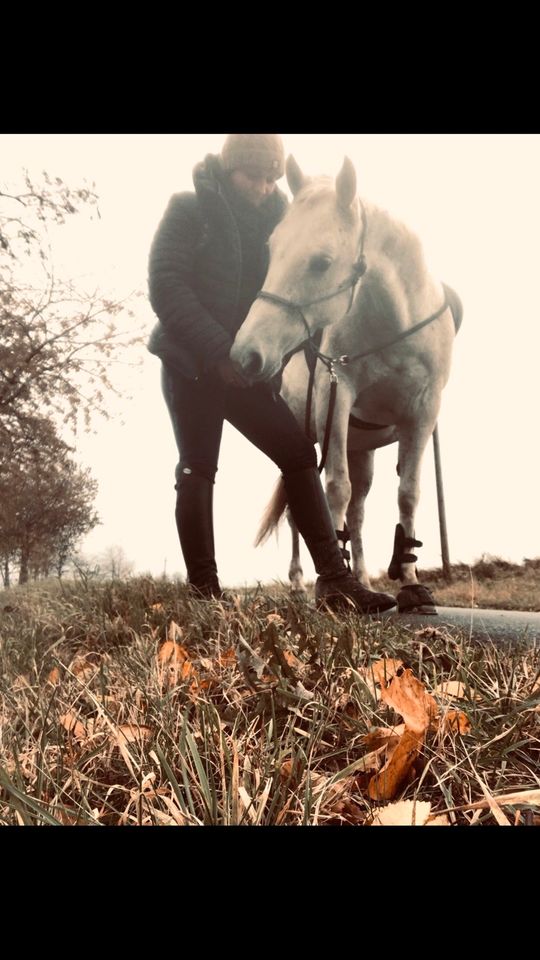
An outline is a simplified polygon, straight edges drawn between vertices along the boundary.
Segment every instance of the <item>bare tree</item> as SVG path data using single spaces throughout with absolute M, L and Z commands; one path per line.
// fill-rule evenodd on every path
M 141 341 L 141 336 L 123 328 L 120 321 L 132 321 L 134 313 L 127 301 L 116 301 L 95 290 L 82 290 L 71 281 L 56 275 L 48 235 L 50 225 L 63 224 L 67 217 L 84 210 L 92 216 L 98 216 L 97 198 L 92 185 L 71 189 L 59 178 L 52 179 L 44 171 L 41 183 L 34 183 L 25 171 L 19 187 L 0 189 L 0 452 L 14 421 L 25 415 L 47 412 L 75 425 L 79 412 L 88 424 L 91 413 L 108 414 L 104 390 L 117 392 L 109 372 L 110 362 L 128 347 Z
M 105 549 L 99 557 L 100 571 L 113 579 L 120 579 L 126 577 L 133 571 L 134 563 L 128 559 L 122 547 L 118 545 L 112 545 Z

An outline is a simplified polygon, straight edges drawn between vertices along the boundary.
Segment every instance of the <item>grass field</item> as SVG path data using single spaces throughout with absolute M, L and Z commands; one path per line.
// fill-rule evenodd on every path
M 142 576 L 124 581 L 37 583 L 0 592 L 0 823 L 11 825 L 302 825 L 400 823 L 459 825 L 537 825 L 540 821 L 539 743 L 540 673 L 538 650 L 520 638 L 502 647 L 433 626 L 411 634 L 372 618 L 318 613 L 308 601 L 290 596 L 284 585 L 237 592 L 230 603 L 194 601 L 182 584 Z M 449 585 L 434 571 L 422 575 L 441 604 L 539 610 L 540 558 L 517 567 L 495 559 L 456 569 Z

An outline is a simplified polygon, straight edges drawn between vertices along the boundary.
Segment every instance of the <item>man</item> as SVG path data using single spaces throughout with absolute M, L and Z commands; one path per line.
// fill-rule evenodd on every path
M 194 192 L 173 195 L 152 243 L 149 266 L 149 298 L 159 321 L 152 333 L 148 348 L 163 361 L 162 384 L 180 456 L 176 472 L 176 521 L 190 586 L 201 597 L 221 597 L 214 551 L 212 503 L 223 423 L 225 418 L 281 468 L 291 513 L 309 549 L 317 571 L 316 598 L 334 608 L 350 603 L 363 613 L 394 607 L 394 597 L 369 591 L 354 579 L 343 559 L 316 466 L 316 452 L 273 384 L 250 384 L 234 366 L 229 355 L 236 334 L 264 282 L 268 264 L 267 240 L 286 210 L 287 200 L 275 183 L 284 174 L 284 148 L 277 134 L 230 134 L 219 155 L 209 155 L 193 169 Z

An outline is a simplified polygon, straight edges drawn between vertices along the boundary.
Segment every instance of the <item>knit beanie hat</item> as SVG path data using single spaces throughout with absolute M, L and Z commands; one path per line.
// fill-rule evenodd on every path
M 248 134 L 229 134 L 221 151 L 221 162 L 224 170 L 228 171 L 249 167 L 268 175 L 274 174 L 278 178 L 284 175 L 284 148 L 281 138 L 278 134 L 268 134 L 250 133 Z

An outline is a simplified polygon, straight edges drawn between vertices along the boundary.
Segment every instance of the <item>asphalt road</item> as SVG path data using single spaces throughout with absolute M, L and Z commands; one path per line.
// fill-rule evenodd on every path
M 381 614 L 382 619 L 404 626 L 410 626 L 412 630 L 427 627 L 455 629 L 467 634 L 476 640 L 490 640 L 494 642 L 506 642 L 524 639 L 534 643 L 540 642 L 540 612 L 508 611 L 493 609 L 445 607 L 437 606 L 438 615 L 406 614 L 398 614 L 394 609 Z

